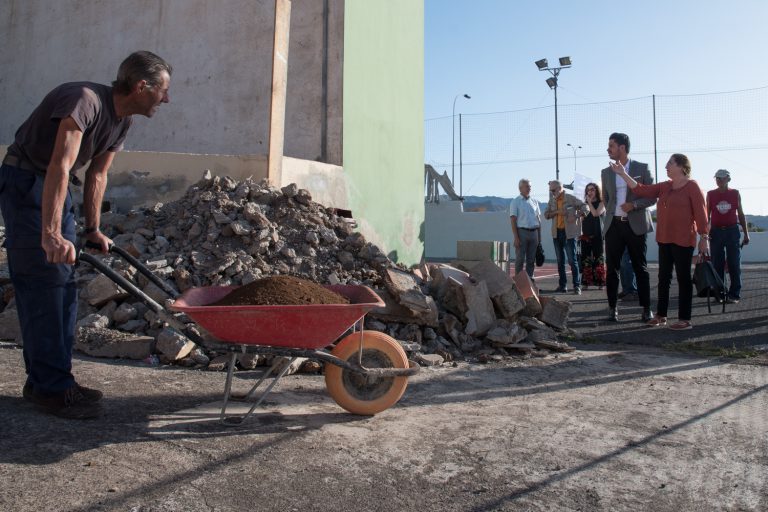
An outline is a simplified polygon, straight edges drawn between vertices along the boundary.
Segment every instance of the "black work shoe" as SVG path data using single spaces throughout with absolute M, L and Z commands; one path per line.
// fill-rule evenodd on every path
M 73 386 L 62 392 L 47 394 L 38 393 L 32 390 L 30 396 L 30 401 L 36 405 L 41 411 L 57 416 L 68 419 L 84 419 L 95 418 L 101 415 L 102 411 L 101 405 L 97 403 L 89 402 L 85 396 L 79 389 L 77 385 Z
M 609 308 L 609 313 L 608 320 L 614 322 L 618 322 L 619 318 L 618 317 L 618 313 L 617 308 Z
M 83 396 L 86 403 L 95 403 L 99 401 L 103 398 L 103 393 L 99 390 L 89 388 L 75 383 L 75 385 Z M 23 398 L 28 401 L 34 403 L 33 388 L 30 383 L 25 383 L 23 390 Z
M 25 383 L 23 387 L 22 394 L 24 399 L 30 402 L 33 402 L 33 389 L 31 384 L 27 382 L 28 383 Z
M 650 309 L 650 307 L 646 307 L 648 308 L 644 308 L 641 319 L 642 322 L 646 323 L 655 317 L 653 313 Z
M 99 390 L 86 387 L 79 384 L 75 382 L 75 386 L 80 392 L 84 397 L 86 402 L 90 403 L 94 403 L 100 401 L 103 397 L 103 393 Z

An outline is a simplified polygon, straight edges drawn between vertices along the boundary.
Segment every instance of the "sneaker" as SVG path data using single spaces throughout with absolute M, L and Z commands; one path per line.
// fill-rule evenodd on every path
M 567 288 L 563 287 L 558 287 L 555 291 L 555 293 L 567 293 Z
M 681 320 L 677 322 L 672 324 L 668 327 L 669 329 L 678 331 L 681 330 L 688 330 L 692 329 L 692 325 L 690 321 Z
M 101 405 L 97 403 L 89 402 L 85 395 L 81 392 L 79 386 L 75 385 L 62 392 L 49 394 L 36 393 L 33 388 L 30 393 L 30 401 L 36 405 L 43 412 L 67 419 L 84 419 L 95 418 L 101 415 L 102 411 Z
M 582 293 L 582 291 L 580 287 L 576 287 L 573 293 L 576 295 L 581 295 Z
M 667 324 L 667 318 L 665 317 L 660 317 L 658 316 L 651 319 L 646 322 L 646 325 L 650 327 L 657 327 L 666 326 Z
M 741 301 L 740 300 L 739 298 L 732 298 L 730 297 L 725 301 L 729 304 L 737 304 Z

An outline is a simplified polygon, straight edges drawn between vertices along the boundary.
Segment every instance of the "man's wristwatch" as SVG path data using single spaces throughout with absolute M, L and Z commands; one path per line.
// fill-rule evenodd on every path
M 99 231 L 99 228 L 97 227 L 88 227 L 90 228 L 85 228 L 84 233 L 84 234 L 88 235 Z

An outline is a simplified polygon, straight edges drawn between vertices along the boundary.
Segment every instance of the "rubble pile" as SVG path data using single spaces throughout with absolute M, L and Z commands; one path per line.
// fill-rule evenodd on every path
M 557 336 L 574 335 L 566 326 L 571 303 L 539 296 L 530 282 L 517 283 L 490 260 L 473 266 L 468 272 L 446 265 L 423 265 L 411 271 L 395 264 L 376 246 L 354 231 L 354 222 L 337 214 L 336 210 L 313 202 L 310 193 L 292 184 L 280 189 L 249 179 L 239 182 L 228 177 L 217 177 L 208 172 L 177 201 L 126 214 L 108 213 L 102 214 L 102 232 L 145 264 L 170 286 L 182 292 L 190 287 L 244 285 L 268 276 L 295 276 L 322 284 L 362 284 L 372 287 L 387 304 L 367 314 L 365 328 L 383 331 L 399 341 L 411 358 L 426 366 L 459 359 L 490 361 L 512 356 L 529 357 L 573 350 Z M 121 357 L 223 370 L 229 362 L 223 354 L 206 353 L 182 335 L 168 328 L 144 304 L 84 263 L 76 271 L 80 289 L 77 349 L 96 357 Z M 103 261 L 134 282 L 152 299 L 167 306 L 171 299 L 159 288 L 117 256 L 105 255 Z M 20 339 L 12 324 L 15 317 L 11 284 L 3 284 L 0 318 L 0 337 Z M 270 362 L 269 358 L 243 354 L 237 365 L 245 370 Z M 306 360 L 301 369 L 319 372 L 319 364 Z

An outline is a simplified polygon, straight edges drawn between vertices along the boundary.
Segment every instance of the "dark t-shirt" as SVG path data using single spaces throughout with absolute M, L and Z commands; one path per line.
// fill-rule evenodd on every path
M 93 158 L 107 151 L 116 152 L 122 150 L 124 141 L 131 123 L 130 115 L 119 119 L 115 113 L 111 87 L 105 85 L 88 82 L 75 82 L 63 84 L 52 90 L 16 132 L 14 143 L 8 149 L 8 153 L 28 161 L 41 170 L 45 171 L 49 164 L 53 151 L 60 121 L 71 116 L 83 133 L 79 154 L 71 171 L 77 170 Z

